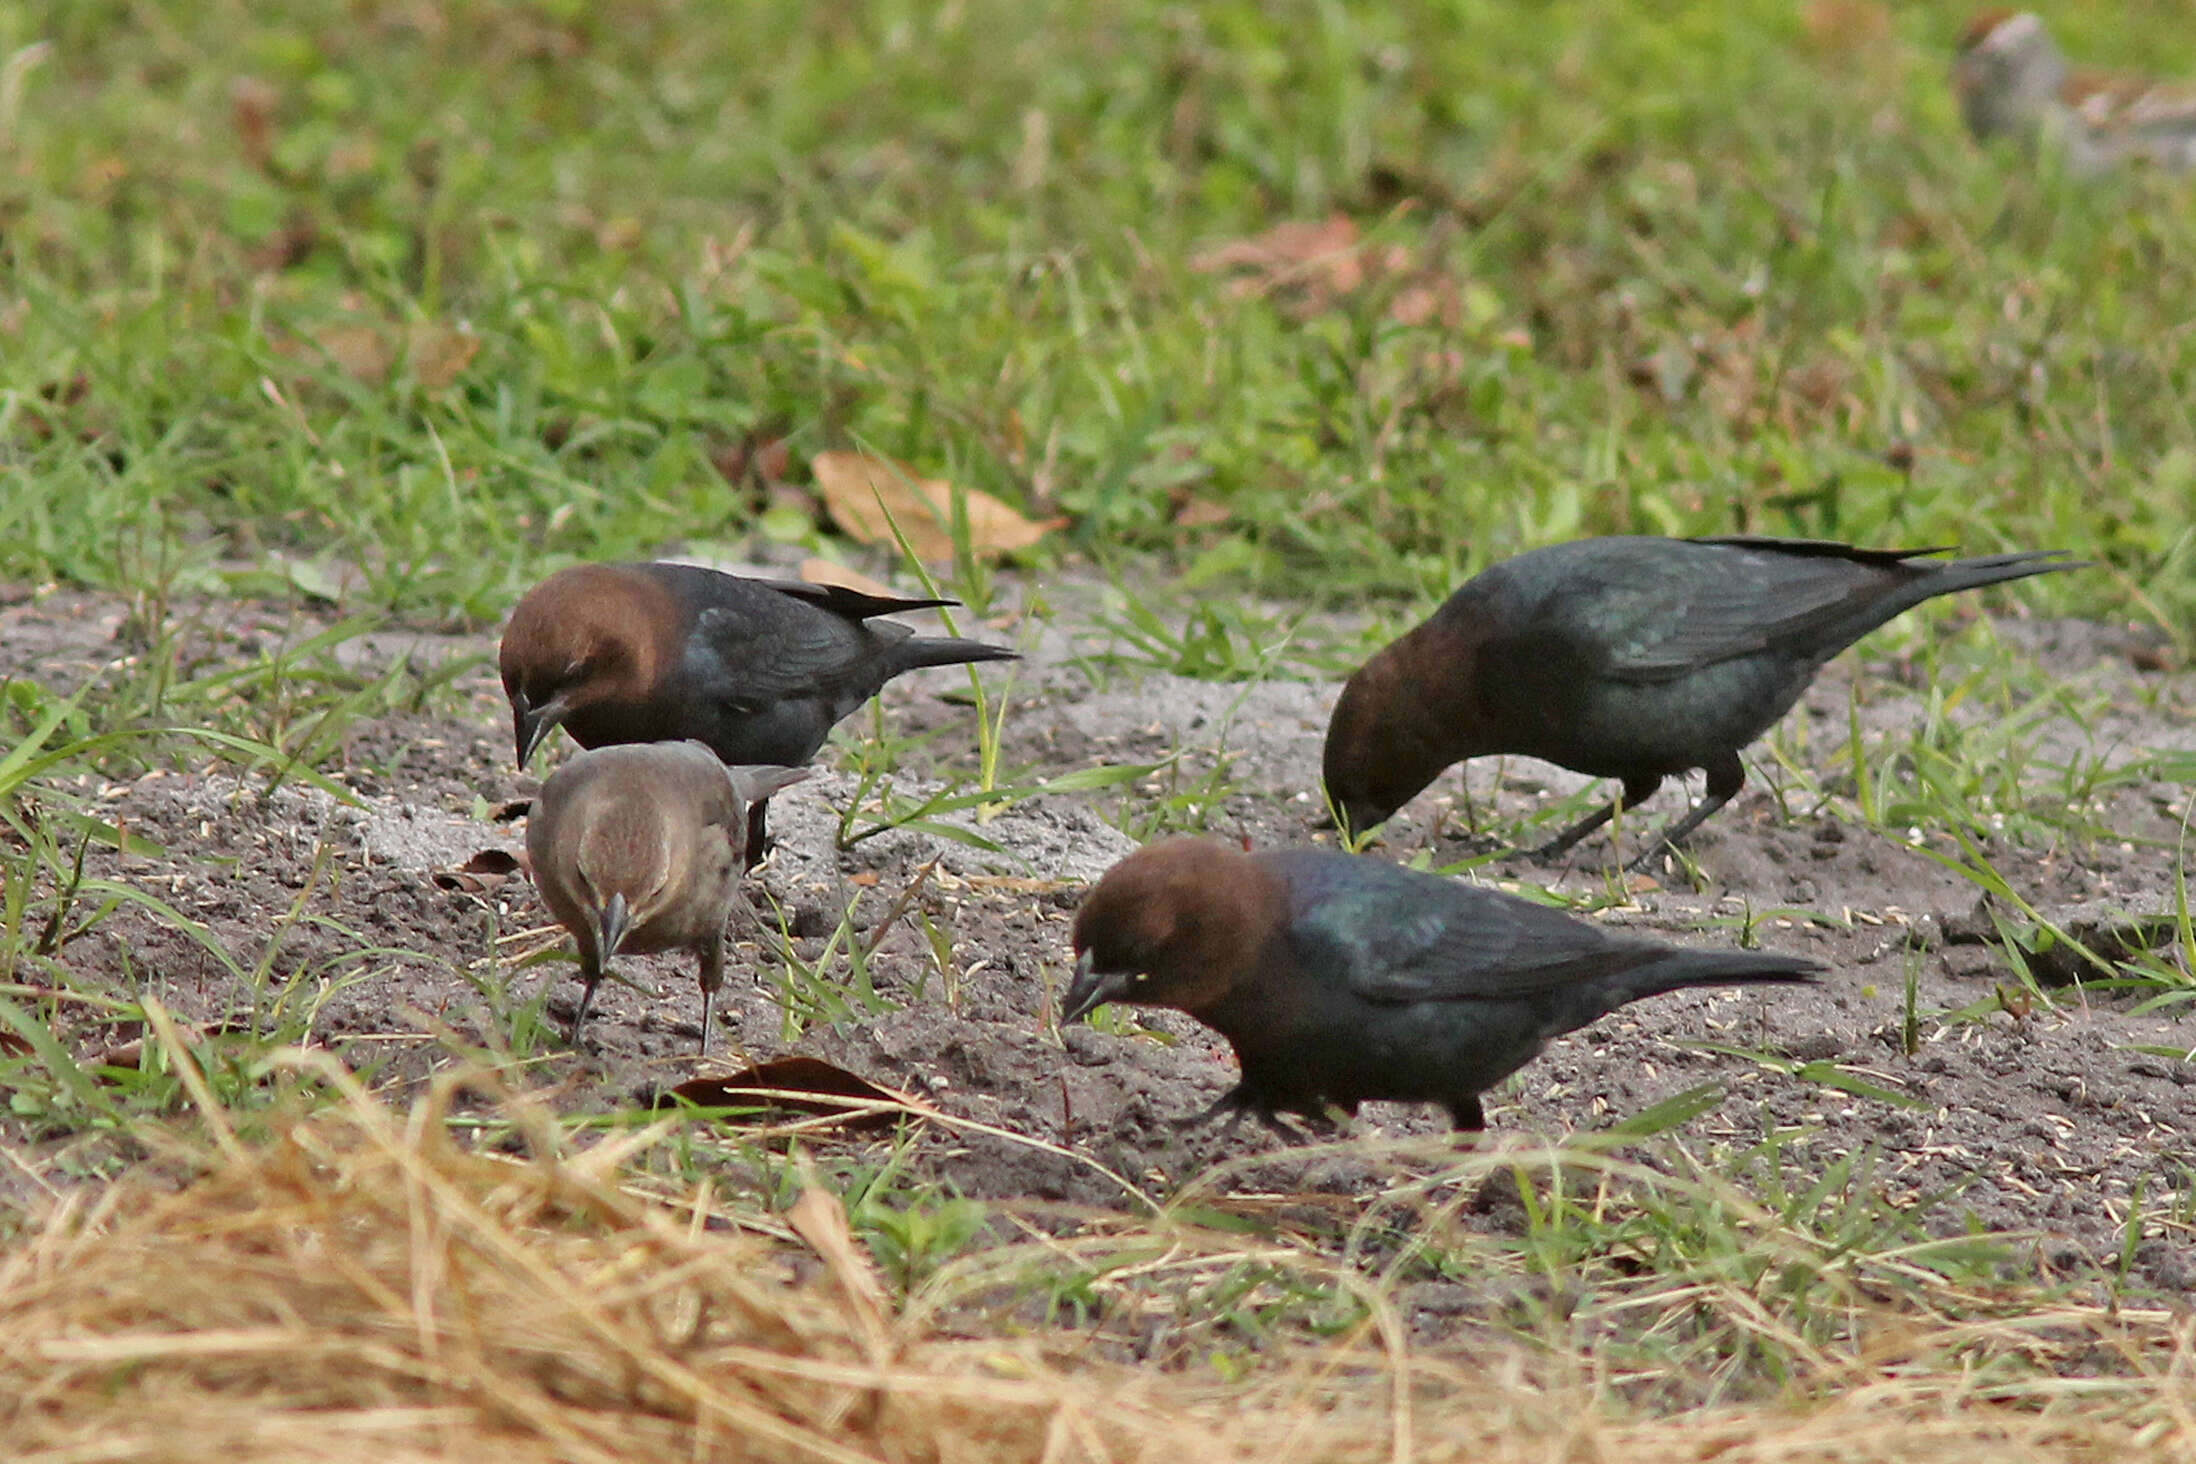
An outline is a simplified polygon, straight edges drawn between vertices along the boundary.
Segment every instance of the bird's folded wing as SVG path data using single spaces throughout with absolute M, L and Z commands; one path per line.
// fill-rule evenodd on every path
M 1593 928 L 1552 909 L 1461 885 L 1433 900 L 1421 880 L 1404 884 L 1376 878 L 1333 893 L 1298 914 L 1290 929 L 1301 959 L 1310 968 L 1343 980 L 1360 998 L 1379 1003 L 1512 998 L 1541 994 L 1623 964 L 1623 947 Z
M 1570 597 L 1550 605 L 1547 612 L 1570 633 L 1607 648 L 1599 673 L 1616 679 L 1648 682 L 1673 679 L 1719 662 L 1781 648 L 1809 648 L 1820 634 L 1845 621 L 1881 581 L 1873 572 L 1875 558 L 1829 554 L 1811 544 L 1795 549 L 1769 543 L 1729 543 L 1721 555 L 1668 563 L 1625 583 L 1604 583 L 1586 595 Z
M 769 579 L 756 582 L 780 593 L 791 596 L 835 614 L 858 620 L 884 615 L 953 606 L 961 602 L 946 598 L 909 598 L 875 594 L 843 585 L 796 580 Z
M 863 654 L 862 630 L 852 623 L 792 601 L 775 603 L 744 599 L 709 606 L 699 613 L 686 649 L 684 669 L 698 692 L 730 705 L 754 708 L 790 698 L 817 696 L 831 691 Z

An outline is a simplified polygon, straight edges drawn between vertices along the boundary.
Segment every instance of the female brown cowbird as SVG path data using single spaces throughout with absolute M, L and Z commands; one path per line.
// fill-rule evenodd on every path
M 916 637 L 908 627 L 872 617 L 954 604 L 954 600 L 886 598 L 839 586 L 744 578 L 701 567 L 662 563 L 579 565 L 554 574 L 523 596 L 505 629 L 499 653 L 500 677 L 512 710 L 517 761 L 524 768 L 543 739 L 561 724 L 582 747 L 695 738 L 728 764 L 805 765 L 836 725 L 900 673 L 921 667 L 1017 658 L 1012 650 L 962 639 Z M 763 855 L 766 798 L 753 802 L 746 846 L 750 864 Z
M 725 927 L 743 868 L 747 806 L 809 775 L 805 770 L 770 766 L 728 767 L 698 741 L 613 746 L 581 754 L 566 762 L 545 782 L 529 816 L 526 840 L 533 878 L 547 906 L 577 940 L 584 989 L 569 1032 L 575 1044 L 605 966 L 620 951 L 641 954 L 680 949 L 696 951 L 702 999 L 701 1051 L 707 1053 L 714 994 L 723 983 Z
M 1494 565 L 1463 585 L 1426 621 L 1378 653 L 1348 679 L 1330 722 L 1323 756 L 1326 791 L 1346 832 L 1360 834 L 1383 822 L 1449 766 L 1477 755 L 1519 754 L 1622 782 L 1624 810 L 1648 799 L 1666 776 L 1706 769 L 1705 798 L 1633 860 L 1633 868 L 1675 845 L 1738 792 L 1746 777 L 1738 752 L 1787 712 L 1823 664 L 1863 635 L 1922 600 L 1959 590 L 2080 566 L 2049 550 L 1938 562 L 1919 558 L 1942 550 L 1867 550 L 1830 542 L 1746 537 L 1675 539 L 1642 536 L 1595 538 L 1545 547 Z M 1605 807 L 1535 853 L 1559 855 L 1610 819 Z
M 1150 844 L 1111 868 L 1079 909 L 1071 937 L 1079 958 L 1063 1021 L 1111 1001 L 1178 1007 L 1220 1032 L 1237 1051 L 1242 1080 L 1213 1110 L 1317 1113 L 1329 1105 L 1352 1113 L 1365 1100 L 1427 1101 L 1443 1104 L 1460 1130 L 1484 1127 L 1479 1095 L 1530 1060 L 1547 1041 L 1637 999 L 1685 987 L 1809 981 L 1820 966 L 1803 958 L 1757 952 L 1692 950 L 1616 934 L 1529 901 L 1335 850 L 1295 849 L 1248 854 L 1216 840 L 1180 838 Z

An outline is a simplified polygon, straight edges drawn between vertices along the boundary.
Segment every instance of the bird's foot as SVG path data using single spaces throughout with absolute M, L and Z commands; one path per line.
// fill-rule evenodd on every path
M 1534 848 L 1512 850 L 1516 856 L 1545 867 L 1550 867 L 1564 863 L 1580 840 L 1564 837 Z
M 1306 1119 L 1302 1128 L 1283 1120 L 1275 1110 L 1239 1084 L 1192 1117 L 1178 1121 L 1177 1128 L 1184 1133 L 1195 1131 L 1219 1119 L 1230 1132 L 1247 1116 L 1253 1118 L 1291 1145 L 1313 1141 L 1333 1134 L 1337 1126 L 1333 1119 L 1324 1115 L 1317 1119 Z

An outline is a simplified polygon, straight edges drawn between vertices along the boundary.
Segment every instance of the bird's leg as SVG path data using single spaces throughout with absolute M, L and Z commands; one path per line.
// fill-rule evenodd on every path
M 1215 1121 L 1224 1119 L 1231 1129 L 1251 1106 L 1242 1085 L 1238 1084 L 1204 1109 L 1189 1117 L 1178 1121 L 1176 1127 L 1186 1132 L 1201 1128 Z
M 1191 1118 L 1179 1121 L 1178 1128 L 1185 1132 L 1193 1131 L 1217 1119 L 1223 1120 L 1227 1129 L 1231 1131 L 1238 1125 L 1246 1114 L 1253 1116 L 1285 1140 L 1293 1143 L 1301 1141 L 1306 1136 L 1284 1123 L 1272 1109 L 1249 1091 L 1246 1085 L 1240 1083 Z
M 603 973 L 599 962 L 582 958 L 583 993 L 573 1015 L 568 1034 L 568 1044 L 575 1048 L 579 1046 L 580 1032 Z
M 1736 752 L 1731 752 L 1706 766 L 1706 783 L 1702 802 L 1658 835 L 1648 848 L 1625 866 L 1626 870 L 1638 870 L 1668 851 L 1674 851 L 1682 840 L 1735 796 L 1745 784 L 1745 770 Z
M 749 806 L 742 873 L 752 871 L 762 860 L 766 852 L 766 811 L 768 799 L 757 799 Z
M 1454 1129 L 1463 1132 L 1479 1132 L 1485 1129 L 1485 1119 L 1480 1099 L 1477 1094 L 1466 1094 L 1446 1100 L 1443 1105 L 1450 1114 Z
M 1607 805 L 1564 832 L 1548 843 L 1530 852 L 1530 857 L 1542 863 L 1552 862 L 1566 853 L 1581 840 L 1607 823 L 1620 811 L 1628 811 L 1647 800 L 1659 787 L 1662 778 L 1658 775 L 1641 780 L 1624 779 L 1621 802 Z
M 700 949 L 698 977 L 702 996 L 700 1056 L 706 1059 L 709 1048 L 713 1010 L 713 999 L 723 980 L 725 957 L 724 935 L 720 928 Z

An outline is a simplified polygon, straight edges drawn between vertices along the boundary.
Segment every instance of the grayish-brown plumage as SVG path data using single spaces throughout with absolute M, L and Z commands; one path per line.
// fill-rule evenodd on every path
M 1335 850 L 1287 849 L 1246 853 L 1216 839 L 1173 838 L 1143 847 L 1112 868 L 1079 908 L 1071 935 L 1079 961 L 1062 1020 L 1114 1001 L 1182 1009 L 1227 1037 L 1240 1060 L 1241 1081 L 1212 1111 L 1319 1113 L 1330 1105 L 1352 1114 L 1363 1100 L 1425 1101 L 1443 1104 L 1460 1130 L 1484 1127 L 1480 1095 L 1534 1057 L 1548 1041 L 1636 1000 L 1693 987 L 1807 983 L 1821 969 L 1809 959 L 1772 953 L 1677 947 L 1610 930 L 1520 898 Z
M 809 775 L 804 770 L 771 766 L 725 766 L 699 741 L 615 745 L 583 753 L 562 765 L 543 785 L 528 820 L 527 848 L 536 885 L 553 914 L 576 938 L 585 988 L 570 1025 L 574 1044 L 606 966 L 619 952 L 641 954 L 683 949 L 696 952 L 702 999 L 702 1052 L 708 1049 L 713 999 L 723 980 L 725 929 L 744 868 L 748 806 Z

